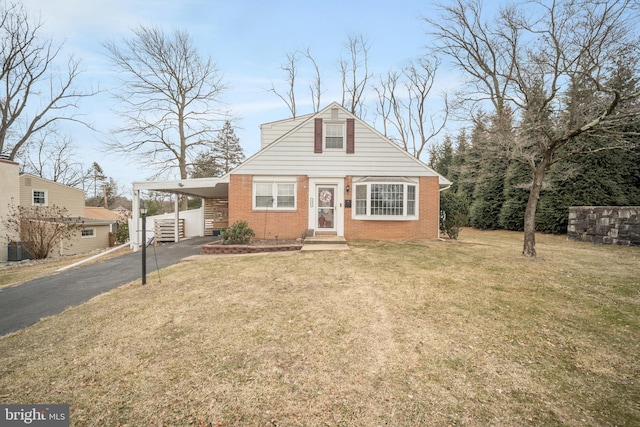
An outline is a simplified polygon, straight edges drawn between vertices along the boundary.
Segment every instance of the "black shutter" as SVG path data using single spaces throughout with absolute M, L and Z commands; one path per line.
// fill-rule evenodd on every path
M 314 142 L 314 153 L 322 153 L 323 149 L 323 118 L 317 118 L 315 119 Z
M 355 151 L 355 120 L 351 118 L 346 120 L 346 137 L 347 141 L 346 148 L 347 146 L 346 152 L 349 154 L 353 154 Z

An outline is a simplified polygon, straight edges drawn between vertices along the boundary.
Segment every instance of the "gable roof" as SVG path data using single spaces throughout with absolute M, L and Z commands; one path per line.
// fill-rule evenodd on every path
M 362 120 L 352 114 L 335 101 L 317 113 L 295 119 L 295 126 L 287 130 L 287 121 L 272 122 L 285 132 L 228 174 L 273 175 L 351 176 L 415 176 L 438 176 L 440 186 L 451 185 L 450 181 L 407 152 Z M 332 120 L 332 109 L 338 109 L 339 120 L 354 119 L 355 127 L 355 153 L 347 154 L 345 150 L 325 150 L 321 153 L 314 153 L 314 119 Z
M 19 175 L 20 179 L 25 179 L 23 180 L 31 179 L 32 184 L 29 186 L 45 185 L 49 187 L 56 187 L 70 191 L 75 191 L 81 193 L 84 199 L 84 190 L 57 182 L 49 179 L 44 178 L 28 173 L 23 173 Z
M 95 219 L 114 220 L 120 220 L 125 219 L 120 213 L 109 210 L 103 207 L 93 207 L 85 206 L 85 218 Z

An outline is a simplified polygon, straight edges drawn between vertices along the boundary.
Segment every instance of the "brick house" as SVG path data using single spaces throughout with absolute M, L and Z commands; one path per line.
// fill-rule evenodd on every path
M 414 157 L 337 103 L 333 103 L 316 113 L 261 125 L 261 150 L 223 177 L 150 184 L 134 183 L 134 195 L 139 190 L 169 191 L 207 197 L 225 198 L 228 205 L 225 215 L 225 224 L 230 225 L 239 220 L 246 220 L 259 239 L 294 239 L 308 233 L 343 236 L 347 239 L 436 239 L 439 232 L 439 193 L 451 184 L 448 180 Z M 134 200 L 134 216 L 138 201 Z
M 229 224 L 239 220 L 246 220 L 259 237 L 272 238 L 276 235 L 285 239 L 298 237 L 306 230 L 313 230 L 317 234 L 333 234 L 350 239 L 405 239 L 438 238 L 439 220 L 439 191 L 451 183 L 335 102 L 318 113 L 261 125 L 262 150 L 229 173 Z

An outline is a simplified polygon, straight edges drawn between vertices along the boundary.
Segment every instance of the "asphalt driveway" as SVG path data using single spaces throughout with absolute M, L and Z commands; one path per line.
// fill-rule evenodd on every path
M 100 294 L 141 278 L 141 252 L 124 255 L 87 265 L 81 265 L 75 268 L 46 277 L 32 280 L 16 286 L 0 289 L 0 336 L 19 330 L 37 323 L 40 319 L 60 313 L 67 308 L 79 305 Z M 176 263 L 186 257 L 200 253 L 202 244 L 213 241 L 213 236 L 186 239 L 176 243 L 170 243 L 155 247 L 149 247 L 147 251 L 147 275 L 156 274 L 156 257 L 158 267 L 161 269 Z

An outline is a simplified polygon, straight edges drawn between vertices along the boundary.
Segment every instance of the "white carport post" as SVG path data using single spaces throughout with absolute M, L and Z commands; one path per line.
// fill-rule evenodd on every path
M 176 193 L 174 204 L 175 219 L 174 220 L 174 241 L 177 242 L 179 241 L 179 193 Z
M 134 233 L 132 233 L 130 229 L 131 247 L 135 253 L 140 249 L 140 238 L 139 233 L 141 232 L 140 227 L 140 190 L 136 190 L 134 184 L 133 188 L 132 215 L 132 222 L 131 224 L 134 229 Z M 135 236 L 135 240 L 136 241 L 131 237 Z

